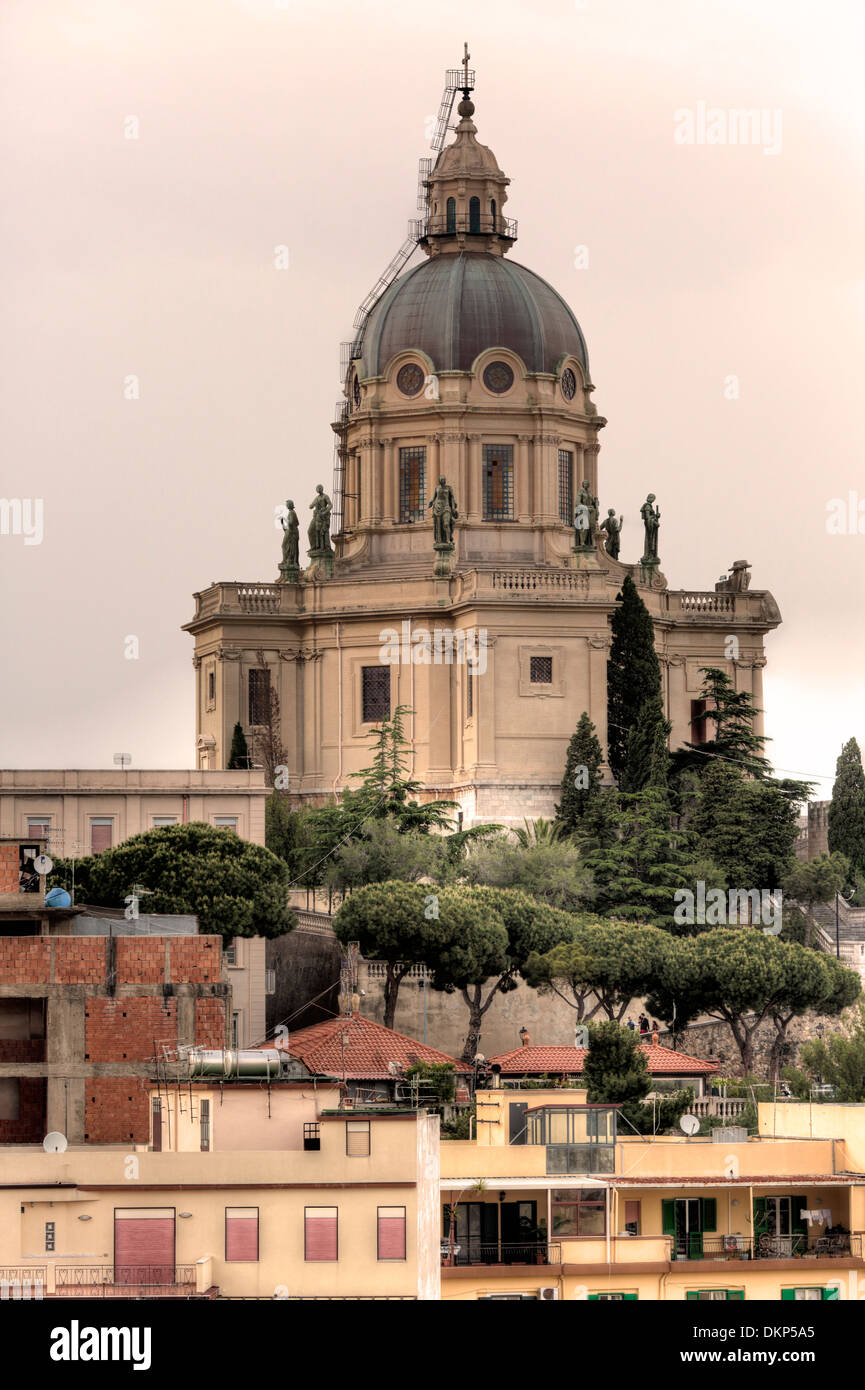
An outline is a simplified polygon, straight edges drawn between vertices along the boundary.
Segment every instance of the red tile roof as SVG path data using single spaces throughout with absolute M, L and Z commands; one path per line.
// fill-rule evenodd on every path
M 503 1075 L 547 1074 L 552 1075 L 578 1075 L 582 1072 L 588 1049 L 571 1046 L 537 1046 L 529 1044 L 491 1058 L 489 1062 L 500 1065 Z M 720 1071 L 720 1063 L 713 1060 L 701 1059 L 654 1044 L 641 1044 L 650 1073 L 655 1076 L 708 1075 Z
M 350 1080 L 385 1079 L 394 1076 L 387 1066 L 391 1061 L 403 1067 L 417 1061 L 440 1064 L 449 1063 L 461 1072 L 467 1070 L 460 1062 L 438 1050 L 369 1019 L 356 1015 L 343 1015 L 289 1034 L 286 1050 L 301 1061 L 312 1074 Z M 272 1048 L 272 1041 L 261 1045 Z

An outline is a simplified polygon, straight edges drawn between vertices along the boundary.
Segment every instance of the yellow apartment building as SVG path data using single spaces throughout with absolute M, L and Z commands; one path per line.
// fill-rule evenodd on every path
M 477 1093 L 477 1137 L 441 1144 L 443 1299 L 726 1300 L 816 1300 L 859 1297 L 865 1290 L 862 1234 L 865 1229 L 865 1107 L 834 1107 L 809 1134 L 807 1106 L 779 1105 L 788 1129 L 771 1134 L 771 1117 L 761 1113 L 761 1134 L 751 1139 L 729 1130 L 714 1138 L 648 1137 L 617 1133 L 616 1107 L 586 1105 L 584 1091 L 500 1089 Z
M 95 1296 L 278 1299 L 439 1299 L 440 1291 L 438 1192 L 438 1117 L 409 1109 L 329 1109 L 335 1091 L 276 1084 L 177 1087 L 154 1108 L 155 1130 L 151 1146 L 71 1147 L 59 1154 L 20 1146 L 0 1148 L 0 1293 L 56 1298 Z

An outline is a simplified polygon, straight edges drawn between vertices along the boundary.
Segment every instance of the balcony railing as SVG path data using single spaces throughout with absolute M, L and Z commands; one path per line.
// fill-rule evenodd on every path
M 55 1270 L 55 1288 L 57 1297 L 118 1297 L 122 1298 L 184 1296 L 194 1293 L 196 1286 L 195 1266 L 170 1266 L 162 1264 L 142 1265 L 97 1265 L 57 1266 Z
M 452 235 L 458 233 L 485 235 L 495 234 L 514 241 L 517 236 L 517 220 L 500 215 L 484 214 L 472 215 L 461 214 L 449 217 L 439 214 L 425 219 L 412 220 L 409 224 L 409 234 L 417 240 L 421 240 L 428 236 Z
M 461 1267 L 473 1265 L 527 1265 L 536 1266 L 562 1263 L 561 1244 L 557 1242 L 537 1242 L 521 1243 L 472 1241 L 455 1243 L 452 1250 L 446 1237 L 441 1244 L 441 1264 L 446 1267 Z
M 706 1235 L 692 1232 L 689 1236 L 672 1238 L 672 1259 L 680 1261 L 709 1260 L 759 1260 L 843 1258 L 862 1258 L 862 1235 L 837 1234 L 813 1237 L 803 1233 L 788 1235 L 761 1234 L 755 1237 L 740 1235 Z

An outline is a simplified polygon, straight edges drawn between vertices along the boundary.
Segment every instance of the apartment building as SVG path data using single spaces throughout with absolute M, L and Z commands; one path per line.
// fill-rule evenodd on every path
M 858 1297 L 865 1289 L 865 1107 L 834 1107 L 812 1134 L 806 1106 L 761 1107 L 761 1136 L 749 1139 L 745 1130 L 717 1130 L 711 1138 L 643 1137 L 623 1132 L 615 1106 L 587 1105 L 583 1091 L 529 1089 L 478 1091 L 476 1138 L 441 1145 L 443 1297 L 460 1299 L 715 1300 L 815 1300 Z M 785 1128 L 771 1129 L 780 1110 Z

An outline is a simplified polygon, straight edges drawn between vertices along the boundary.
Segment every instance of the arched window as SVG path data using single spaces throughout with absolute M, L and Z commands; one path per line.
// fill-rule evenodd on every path
M 495 200 L 491 200 L 490 207 L 492 222 L 492 229 L 495 233 L 497 229 L 496 215 L 497 211 Z
M 469 229 L 470 233 L 480 233 L 480 199 L 477 197 L 471 197 L 469 204 Z
M 447 232 L 452 233 L 456 231 L 456 206 L 455 199 L 452 197 L 447 199 L 446 210 L 446 228 Z

